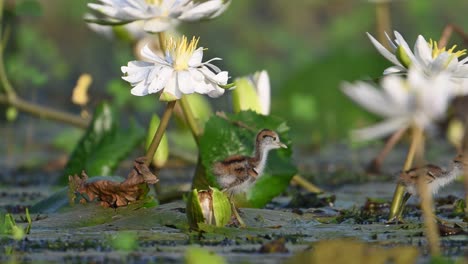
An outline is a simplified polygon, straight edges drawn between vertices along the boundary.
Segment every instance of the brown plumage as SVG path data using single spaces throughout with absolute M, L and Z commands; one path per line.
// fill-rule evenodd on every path
M 283 148 L 287 148 L 286 145 L 281 142 L 277 133 L 271 130 L 264 129 L 257 134 L 255 144 L 255 152 L 253 157 L 238 155 L 231 156 L 222 161 L 216 162 L 213 166 L 213 172 L 221 188 L 231 193 L 235 193 L 244 191 L 252 185 L 256 180 L 256 179 L 262 175 L 266 164 L 268 153 L 271 149 Z
M 465 165 L 468 165 L 468 160 L 462 155 L 458 155 L 451 163 L 448 170 L 444 170 L 436 165 L 429 164 L 422 167 L 416 168 L 411 169 L 407 171 L 401 173 L 399 176 L 398 182 L 402 184 L 406 187 L 407 192 L 412 195 L 417 195 L 417 188 L 416 188 L 419 176 L 423 178 L 426 182 L 431 193 L 436 194 L 440 188 L 450 183 L 458 176 L 462 174 L 464 169 Z

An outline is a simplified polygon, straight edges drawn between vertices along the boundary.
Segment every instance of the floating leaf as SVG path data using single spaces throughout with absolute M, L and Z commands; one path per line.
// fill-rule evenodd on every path
M 280 135 L 281 141 L 287 145 L 288 149 L 275 150 L 270 152 L 264 175 L 259 179 L 247 194 L 244 200 L 237 199 L 237 205 L 247 207 L 263 207 L 276 196 L 283 192 L 288 185 L 296 170 L 290 159 L 291 155 L 291 144 L 288 134 L 289 128 L 284 120 L 275 117 L 260 115 L 252 111 L 247 111 L 223 117 L 221 116 L 215 116 L 208 121 L 205 128 L 205 132 L 200 141 L 200 147 L 202 163 L 206 170 L 206 174 L 205 179 L 201 179 L 201 174 L 197 175 L 194 180 L 194 188 L 205 189 L 209 186 L 218 186 L 214 175 L 211 170 L 213 164 L 232 155 L 252 155 L 254 151 L 255 139 L 257 133 L 264 128 L 270 129 L 275 131 Z
M 143 130 L 136 123 L 132 123 L 129 129 L 125 131 L 120 129 L 116 115 L 108 104 L 102 103 L 96 110 L 91 124 L 83 137 L 73 152 L 61 178 L 60 183 L 64 185 L 68 183 L 68 176 L 78 174 L 85 170 L 90 177 L 99 175 L 104 176 L 111 175 L 121 160 L 123 160 L 134 147 L 143 141 L 144 135 Z
M 185 254 L 185 263 L 190 264 L 222 264 L 227 263 L 224 259 L 224 258 L 216 254 L 215 253 L 202 248 L 196 247 L 191 247 L 189 248 L 188 248 Z

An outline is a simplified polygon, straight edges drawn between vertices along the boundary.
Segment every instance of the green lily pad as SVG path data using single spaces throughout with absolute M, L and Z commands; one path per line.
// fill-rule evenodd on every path
M 68 175 L 80 174 L 84 169 L 89 177 L 98 176 L 107 176 L 112 174 L 120 162 L 139 144 L 143 142 L 144 136 L 144 129 L 134 122 L 131 122 L 130 127 L 123 131 L 118 122 L 118 117 L 114 110 L 107 104 L 103 103 L 97 107 L 92 121 L 86 132 L 74 150 L 59 181 L 60 184 L 64 185 L 68 184 Z
M 237 200 L 237 205 L 245 207 L 254 207 L 259 208 L 264 206 L 276 196 L 283 192 L 296 172 L 296 168 L 291 161 L 291 141 L 288 134 L 289 128 L 284 120 L 276 117 L 260 115 L 252 111 L 243 111 L 236 114 L 229 115 L 225 118 L 218 116 L 213 117 L 206 123 L 205 132 L 200 141 L 201 162 L 206 169 L 206 179 L 202 180 L 198 179 L 194 180 L 194 187 L 201 189 L 205 189 L 210 186 L 214 186 L 219 187 L 211 170 L 213 164 L 232 155 L 252 155 L 254 152 L 255 138 L 257 133 L 261 130 L 267 128 L 275 131 L 279 134 L 281 141 L 287 145 L 289 149 L 284 149 L 272 150 L 269 155 L 266 168 L 264 173 L 247 193 L 244 200 Z

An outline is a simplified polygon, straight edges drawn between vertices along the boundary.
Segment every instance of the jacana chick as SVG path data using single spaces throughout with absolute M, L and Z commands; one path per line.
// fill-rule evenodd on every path
M 231 156 L 222 161 L 216 162 L 213 166 L 213 172 L 216 177 L 217 181 L 221 188 L 231 195 L 245 191 L 254 184 L 257 179 L 262 176 L 266 165 L 269 151 L 273 149 L 284 148 L 288 148 L 285 144 L 281 142 L 278 134 L 274 131 L 267 129 L 263 129 L 257 134 L 255 142 L 255 149 L 253 157 L 238 155 Z

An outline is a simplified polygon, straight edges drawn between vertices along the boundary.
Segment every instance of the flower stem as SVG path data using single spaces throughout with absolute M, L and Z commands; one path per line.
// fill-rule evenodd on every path
M 433 257 L 440 255 L 440 237 L 438 229 L 436 223 L 433 218 L 434 218 L 432 211 L 433 202 L 432 195 L 429 190 L 427 183 L 423 177 L 419 177 L 417 182 L 418 192 L 420 197 L 422 213 L 423 213 L 424 223 L 426 231 L 426 237 L 428 241 L 430 252 Z
M 417 148 L 421 141 L 423 136 L 423 131 L 418 127 L 414 125 L 412 132 L 412 139 L 410 147 L 404 164 L 403 171 L 406 171 L 410 169 L 413 163 L 414 158 Z M 395 190 L 392 202 L 390 209 L 389 219 L 390 221 L 395 220 L 401 210 L 403 198 L 405 191 L 405 187 L 400 183 L 398 183 Z
M 146 156 L 145 165 L 149 166 L 157 150 L 165 131 L 166 131 L 168 124 L 169 121 L 173 112 L 174 106 L 175 108 L 176 101 L 171 101 L 167 103 L 165 111 L 162 116 L 161 121 L 156 131 L 152 141 L 149 147 L 145 156 Z
M 7 97 L 12 99 L 16 98 L 16 93 L 13 88 L 7 77 L 5 67 L 3 54 L 6 44 L 4 41 L 4 35 L 2 31 L 3 24 L 3 9 L 4 1 L 0 0 L 0 37 L 3 41 L 0 41 L 0 79 L 1 85 L 7 96 Z
M 37 117 L 51 120 L 72 125 L 83 129 L 88 127 L 89 120 L 81 118 L 80 116 L 75 115 L 57 110 L 46 107 L 26 101 L 18 97 L 9 97 L 4 95 L 0 95 L 0 104 L 4 104 L 12 106 L 16 108 L 21 111 L 26 112 L 32 115 Z
M 385 32 L 389 32 L 391 30 L 390 11 L 389 7 L 390 3 L 390 1 L 379 1 L 375 3 L 376 17 L 376 23 L 378 38 L 380 42 L 381 43 L 388 48 L 389 48 L 386 40 Z
M 294 175 L 291 181 L 292 182 L 302 187 L 308 191 L 312 193 L 318 193 L 316 194 L 323 193 L 323 190 L 311 183 L 301 176 L 297 174 L 295 175 Z
M 189 126 L 189 127 L 198 146 L 200 137 L 202 134 L 202 132 L 194 116 L 192 111 L 188 100 L 186 96 L 182 96 L 180 100 L 182 110 L 184 114 L 186 121 Z

